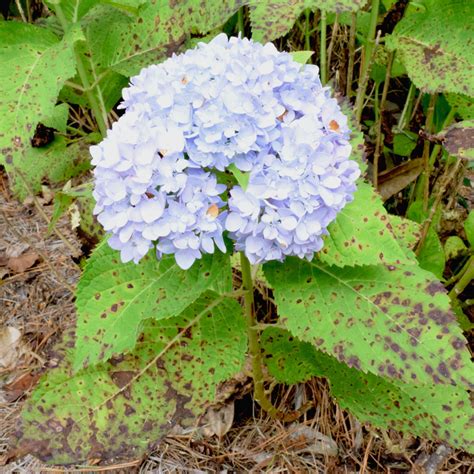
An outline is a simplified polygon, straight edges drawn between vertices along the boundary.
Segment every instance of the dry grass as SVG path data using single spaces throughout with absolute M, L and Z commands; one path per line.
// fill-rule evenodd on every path
M 316 409 L 309 412 L 296 424 L 283 424 L 267 418 L 252 403 L 247 384 L 240 384 L 239 400 L 226 403 L 235 403 L 235 417 L 231 429 L 221 437 L 203 435 L 202 428 L 169 436 L 162 442 L 157 450 L 140 459 L 114 466 L 68 469 L 47 467 L 29 455 L 14 460 L 0 468 L 1 473 L 80 472 L 150 473 L 249 472 L 313 472 L 330 473 L 407 472 L 416 468 L 417 464 L 437 449 L 435 445 L 415 438 L 403 437 L 398 433 L 374 431 L 362 426 L 349 414 L 340 409 L 330 396 L 326 382 L 316 379 L 306 384 L 290 388 L 276 386 L 273 396 L 282 409 L 295 409 L 307 400 L 312 400 Z M 48 349 L 59 337 L 63 328 L 71 324 L 74 318 L 73 296 L 68 288 L 75 285 L 81 271 L 72 258 L 71 246 L 79 251 L 80 245 L 66 218 L 61 219 L 58 227 L 68 240 L 69 246 L 55 234 L 47 236 L 47 222 L 38 212 L 34 205 L 22 206 L 10 198 L 4 186 L 0 196 L 0 254 L 19 252 L 27 247 L 41 255 L 37 263 L 23 273 L 8 275 L 1 280 L 0 293 L 0 326 L 14 326 L 22 332 L 22 343 L 14 366 L 0 371 L 0 395 L 2 386 L 26 374 L 30 374 L 45 366 Z M 19 401 L 0 401 L 0 458 L 9 451 L 9 437 L 15 428 L 22 402 L 28 395 L 28 390 Z M 460 452 L 449 454 L 443 461 L 443 472 L 471 472 L 470 457 Z M 52 205 L 43 205 L 47 217 L 51 215 Z

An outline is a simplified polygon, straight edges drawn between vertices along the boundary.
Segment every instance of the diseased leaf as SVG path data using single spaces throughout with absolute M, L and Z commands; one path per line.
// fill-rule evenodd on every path
M 175 425 L 188 426 L 195 423 L 195 417 L 203 413 L 206 407 L 215 397 L 217 385 L 236 374 L 242 367 L 246 352 L 245 325 L 240 305 L 234 300 L 208 291 L 178 317 L 159 321 L 147 320 L 143 327 L 143 332 L 134 350 L 129 354 L 75 373 L 71 361 L 72 338 L 68 338 L 52 355 L 52 360 L 59 360 L 59 367 L 48 371 L 24 406 L 16 435 L 20 446 L 46 462 L 57 464 L 82 463 L 87 460 L 99 458 L 102 462 L 135 459 L 152 449 Z
M 472 372 L 469 354 L 465 347 L 466 342 L 450 308 L 450 301 L 441 283 L 433 278 L 431 274 L 413 265 L 368 266 L 339 268 L 326 266 L 316 261 L 308 262 L 289 257 L 283 264 L 274 262 L 264 265 L 265 274 L 273 290 L 281 323 L 296 337 L 313 344 L 319 349 L 360 370 L 410 383 L 431 385 L 446 384 L 472 385 Z
M 78 29 L 73 29 L 60 41 L 51 31 L 28 24 L 8 21 L 0 23 L 0 96 L 0 143 L 1 157 L 0 161 L 10 175 L 16 169 L 20 170 L 35 192 L 39 189 L 43 178 L 50 163 L 35 161 L 38 157 L 38 151 L 31 148 L 30 140 L 35 132 L 36 126 L 41 119 L 53 115 L 57 96 L 64 82 L 75 74 L 75 66 L 72 48 L 74 43 L 80 39 L 82 34 Z M 14 188 L 20 197 L 24 197 L 28 192 L 20 181 L 15 181 Z
M 260 0 L 250 0 L 250 15 L 252 30 L 252 38 L 257 41 L 262 42 L 271 41 L 287 34 L 297 19 L 307 7 L 313 11 L 321 9 L 327 12 L 337 12 L 356 11 L 363 7 L 367 2 L 366 0 L 268 0 L 264 2 Z
M 99 5 L 90 11 L 82 21 L 96 75 L 107 69 L 111 69 L 126 76 L 137 74 L 143 67 L 162 61 L 173 53 L 181 50 L 192 31 L 204 34 L 223 24 L 230 16 L 247 2 L 243 0 L 233 0 L 225 2 L 218 0 L 209 1 L 197 0 L 154 0 L 140 9 L 137 17 L 132 17 L 121 11 L 106 5 Z
M 397 24 L 392 35 L 386 38 L 386 45 L 391 49 L 397 51 L 397 56 L 405 66 L 409 76 L 416 86 L 426 92 L 432 93 L 439 92 L 449 92 L 463 94 L 470 96 L 474 96 L 474 31 L 472 19 L 474 15 L 474 3 L 470 1 L 456 0 L 425 0 L 424 7 L 417 12 L 407 15 Z
M 74 369 L 76 370 L 109 358 L 114 354 L 133 349 L 144 320 L 149 318 L 162 319 L 179 315 L 185 308 L 197 300 L 202 293 L 220 280 L 228 282 L 231 271 L 229 256 L 218 252 L 213 255 L 206 255 L 185 272 L 176 265 L 173 255 L 158 261 L 153 250 L 138 264 L 131 262 L 125 264 L 121 263 L 119 252 L 112 250 L 104 240 L 98 247 L 89 259 L 77 288 L 76 304 L 78 313 L 77 332 L 77 341 L 74 359 Z M 230 291 L 232 287 L 224 289 Z
M 389 215 L 390 223 L 392 227 L 392 231 L 396 239 L 400 246 L 404 251 L 408 259 L 416 259 L 414 252 L 415 247 L 421 236 L 421 227 L 418 223 L 402 217 L 394 215 Z
M 302 342 L 292 336 L 286 331 L 275 328 L 269 328 L 264 331 L 261 338 L 265 363 L 273 377 L 279 382 L 289 384 L 305 381 L 314 376 L 327 378 L 330 382 L 331 392 L 341 407 L 350 411 L 363 423 L 368 422 L 380 428 L 390 428 L 433 440 L 446 442 L 456 447 L 474 452 L 474 434 L 471 428 L 471 417 L 474 415 L 467 392 L 459 387 L 448 385 L 416 385 L 390 380 L 371 374 L 364 374 L 315 349 L 311 344 Z
M 388 215 L 380 199 L 370 185 L 359 180 L 358 189 L 354 196 L 354 201 L 348 204 L 338 215 L 336 219 L 328 228 L 329 233 L 326 237 L 324 247 L 318 255 L 323 262 L 332 265 L 342 266 L 367 265 L 382 263 L 397 263 L 408 260 L 406 255 L 394 238 Z
M 474 98 L 470 97 L 460 94 L 446 94 L 445 96 L 450 106 L 454 108 L 458 116 L 465 120 L 470 120 L 474 119 Z
M 66 133 L 67 120 L 69 115 L 69 105 L 66 103 L 62 103 L 54 107 L 53 113 L 49 116 L 45 117 L 40 121 L 47 127 L 50 127 L 62 133 Z
M 455 235 L 453 236 L 449 236 L 446 241 L 444 245 L 445 258 L 447 260 L 458 257 L 466 253 L 468 249 L 461 238 Z
M 474 120 L 464 120 L 449 127 L 443 135 L 443 145 L 449 154 L 461 159 L 474 160 Z

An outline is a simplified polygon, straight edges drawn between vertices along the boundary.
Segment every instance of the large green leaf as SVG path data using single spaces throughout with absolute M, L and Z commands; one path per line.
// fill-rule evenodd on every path
M 473 412 L 468 393 L 461 388 L 451 385 L 435 386 L 416 385 L 390 380 L 356 370 L 317 350 L 310 344 L 295 339 L 286 331 L 274 328 L 264 330 L 261 338 L 265 362 L 272 376 L 279 382 L 289 384 L 305 381 L 314 376 L 325 377 L 330 381 L 331 392 L 341 407 L 349 410 L 362 422 L 369 422 L 378 427 L 395 429 L 424 438 L 445 442 L 474 453 L 474 434 L 471 423 Z
M 51 31 L 28 24 L 13 22 L 0 22 L 0 106 L 0 147 L 1 153 L 0 164 L 4 165 L 10 174 L 17 168 L 36 191 L 44 175 L 44 163 L 34 161 L 38 154 L 32 152 L 30 141 L 35 132 L 36 126 L 42 118 L 53 115 L 56 101 L 59 91 L 66 80 L 75 74 L 75 64 L 73 54 L 73 44 L 81 38 L 81 31 L 74 28 L 60 41 Z M 26 190 L 18 181 L 15 186 L 20 195 L 26 195 Z
M 56 464 L 78 463 L 97 458 L 103 462 L 137 458 L 154 447 L 165 434 L 176 425 L 189 426 L 215 397 L 217 385 L 241 370 L 246 354 L 245 326 L 240 305 L 234 300 L 209 292 L 204 295 L 178 317 L 159 321 L 147 320 L 135 349 L 129 354 L 75 373 L 71 366 L 71 338 L 67 339 L 52 355 L 59 367 L 48 371 L 24 406 L 17 434 L 20 446 L 44 461 Z
M 76 302 L 78 314 L 76 349 L 74 359 L 74 366 L 76 370 L 109 358 L 114 354 L 133 349 L 144 320 L 149 318 L 162 319 L 178 315 L 207 289 L 215 287 L 217 281 L 226 283 L 224 290 L 231 291 L 231 269 L 229 256 L 218 252 L 213 255 L 206 255 L 185 272 L 176 265 L 173 255 L 158 261 L 153 250 L 138 264 L 131 262 L 122 265 L 119 253 L 111 249 L 105 240 L 94 252 L 88 261 L 78 286 Z
M 386 39 L 386 43 L 389 48 L 397 51 L 397 57 L 402 61 L 408 72 L 410 78 L 416 86 L 426 92 L 450 92 L 474 96 L 474 30 L 473 26 L 474 10 L 474 2 L 462 0 L 424 0 L 424 6 L 418 12 L 407 15 L 397 24 L 392 35 Z
M 285 35 L 291 28 L 297 19 L 306 8 L 313 10 L 321 9 L 328 12 L 333 12 L 356 11 L 363 7 L 367 2 L 367 0 L 271 0 L 264 1 L 258 0 L 250 0 L 250 14 L 252 29 L 252 36 L 254 40 L 262 42 L 270 41 Z
M 399 263 L 403 261 L 414 261 L 408 258 L 393 235 L 388 213 L 383 206 L 381 199 L 375 192 L 372 186 L 359 180 L 358 189 L 354 196 L 354 201 L 348 204 L 338 215 L 336 219 L 328 228 L 329 234 L 325 239 L 325 244 L 319 255 L 321 260 L 327 264 L 340 266 L 369 265 L 381 263 Z
M 98 5 L 82 19 L 93 63 L 97 74 L 108 68 L 126 76 L 134 75 L 143 67 L 159 62 L 181 49 L 192 32 L 204 34 L 223 24 L 232 14 L 245 4 L 245 0 L 232 0 L 224 2 L 217 0 L 208 1 L 200 0 L 155 0 L 140 8 L 137 16 L 132 16 L 106 5 Z
M 413 265 L 370 266 L 337 268 L 326 266 L 316 261 L 310 262 L 292 258 L 283 263 L 269 263 L 264 266 L 265 274 L 274 292 L 280 320 L 291 333 L 302 340 L 315 344 L 318 348 L 357 369 L 409 383 L 426 384 L 472 384 L 472 372 L 469 354 L 465 347 L 466 342 L 450 308 L 450 302 L 442 284 L 433 278 L 431 274 Z

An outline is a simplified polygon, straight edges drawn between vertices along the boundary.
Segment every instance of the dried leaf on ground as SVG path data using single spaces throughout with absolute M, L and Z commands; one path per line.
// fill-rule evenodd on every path
M 7 262 L 7 266 L 15 273 L 23 273 L 34 265 L 39 258 L 38 254 L 32 250 L 30 250 L 17 257 L 13 257 L 9 258 Z
M 21 334 L 19 330 L 14 327 L 7 326 L 5 327 L 0 327 L 0 367 L 9 368 L 14 365 L 18 358 L 20 354 L 20 350 Z

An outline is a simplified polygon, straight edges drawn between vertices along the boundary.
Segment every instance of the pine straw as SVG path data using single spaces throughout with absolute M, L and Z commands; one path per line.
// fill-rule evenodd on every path
M 278 385 L 273 392 L 274 400 L 284 409 L 293 410 L 298 403 L 313 399 L 316 408 L 300 419 L 298 424 L 285 425 L 268 418 L 253 405 L 248 390 L 240 394 L 241 400 L 237 399 L 233 427 L 221 438 L 204 436 L 199 429 L 167 437 L 156 450 L 145 458 L 111 466 L 69 469 L 49 467 L 28 455 L 0 467 L 1 474 L 53 472 L 177 473 L 220 472 L 319 472 L 323 473 L 382 472 L 406 472 L 414 467 L 417 459 L 436 450 L 437 445 L 414 438 L 403 438 L 399 433 L 375 431 L 361 425 L 349 414 L 338 407 L 331 398 L 326 382 L 315 379 L 303 385 L 289 388 Z M 8 196 L 4 186 L 0 196 L 0 253 L 19 245 L 28 245 L 43 256 L 39 262 L 26 272 L 5 277 L 0 282 L 0 326 L 13 326 L 21 330 L 23 349 L 14 369 L 0 371 L 0 393 L 3 384 L 44 366 L 47 352 L 59 337 L 62 329 L 70 325 L 75 317 L 73 295 L 67 288 L 76 284 L 80 270 L 71 257 L 71 248 L 55 235 L 47 236 L 47 224 L 33 205 L 22 206 Z M 14 430 L 25 394 L 21 401 L 0 403 L 0 459 L 12 446 L 8 446 L 10 435 Z M 300 430 L 304 425 L 312 432 L 326 436 L 337 445 L 337 455 L 329 456 L 315 452 L 315 443 L 301 435 L 295 436 L 295 430 Z M 443 461 L 443 472 L 470 472 L 470 458 L 462 452 L 455 452 Z M 67 218 L 62 218 L 57 226 L 75 249 L 80 249 L 80 243 L 71 229 Z M 52 205 L 43 207 L 47 216 L 51 217 Z

